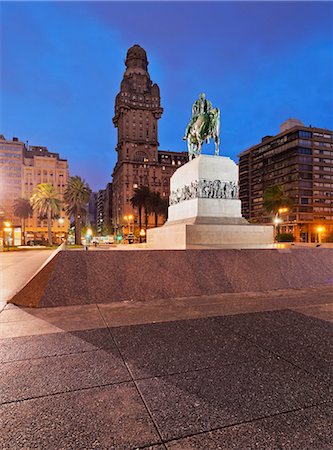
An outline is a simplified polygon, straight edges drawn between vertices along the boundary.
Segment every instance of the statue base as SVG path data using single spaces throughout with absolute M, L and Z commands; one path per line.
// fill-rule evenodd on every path
M 147 244 L 149 248 L 172 249 L 227 247 L 225 248 L 255 248 L 262 247 L 269 248 L 274 246 L 273 226 L 257 225 L 250 224 L 241 216 L 241 202 L 238 198 L 238 167 L 230 158 L 217 156 L 200 155 L 177 170 L 171 178 L 170 183 L 170 205 L 168 209 L 168 221 L 161 227 L 147 230 Z

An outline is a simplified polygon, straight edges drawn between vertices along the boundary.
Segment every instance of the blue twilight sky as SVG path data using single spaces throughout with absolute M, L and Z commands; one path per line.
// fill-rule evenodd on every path
M 147 50 L 151 79 L 159 84 L 164 113 L 159 123 L 160 148 L 179 151 L 187 149 L 181 138 L 190 116 L 192 103 L 202 91 L 222 112 L 221 122 L 222 153 L 236 160 L 239 152 L 256 143 L 265 135 L 278 133 L 281 122 L 290 117 L 298 118 L 306 124 L 333 129 L 333 56 L 332 35 L 333 5 L 329 2 L 104 2 L 1 2 L 1 105 L 0 132 L 8 138 L 16 136 L 32 145 L 43 145 L 69 159 L 70 174 L 83 176 L 94 190 L 103 188 L 110 179 L 115 160 L 116 129 L 112 125 L 114 102 L 123 75 L 126 50 L 136 42 Z

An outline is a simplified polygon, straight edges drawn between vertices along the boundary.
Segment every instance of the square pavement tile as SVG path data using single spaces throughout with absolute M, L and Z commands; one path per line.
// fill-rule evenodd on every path
M 164 375 L 179 372 L 248 361 L 254 361 L 262 357 L 267 357 L 271 354 L 247 341 L 216 322 L 212 318 L 191 320 L 113 328 L 111 331 L 119 348 L 135 379 Z
M 75 354 L 4 363 L 0 367 L 0 378 L 3 387 L 0 392 L 0 403 L 9 402 L 85 388 L 115 383 L 125 381 L 129 381 L 131 378 L 126 368 L 117 351 L 115 353 L 111 350 L 100 350 Z
M 237 423 L 313 405 L 327 401 L 329 392 L 327 384 L 281 360 L 273 358 L 259 360 L 252 363 L 223 366 L 218 369 L 209 369 L 136 381 L 146 403 L 161 432 L 163 438 L 169 440 Z
M 271 312 L 235 315 L 215 318 L 216 322 L 222 327 L 226 326 L 236 333 L 244 337 L 250 341 L 273 353 L 282 357 L 315 375 L 321 376 L 325 379 L 330 379 L 333 375 L 333 324 L 316 318 L 306 316 L 290 310 L 283 310 Z
M 54 333 L 35 336 L 30 336 L 4 339 L 0 340 L 0 362 L 4 362 L 45 357 L 48 356 L 56 356 L 87 351 L 103 349 L 110 349 L 115 348 L 113 341 L 108 329 L 102 329 Z
M 333 422 L 332 405 L 322 405 L 271 417 L 214 431 L 193 436 L 175 441 L 168 442 L 166 445 L 168 450 L 250 450 L 254 449 L 285 450 L 331 450 L 333 445 L 332 420 Z
M 122 450 L 158 444 L 160 440 L 155 428 L 139 395 L 133 383 L 122 383 L 122 384 L 62 394 L 20 402 L 8 404 L 0 406 L 0 448 L 8 450 L 27 449 L 45 449 L 49 450 L 70 449 L 113 449 Z

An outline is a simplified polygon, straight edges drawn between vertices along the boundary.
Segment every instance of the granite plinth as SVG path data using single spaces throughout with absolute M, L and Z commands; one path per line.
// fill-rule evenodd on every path
M 238 197 L 238 168 L 234 161 L 227 157 L 205 155 L 201 155 L 197 158 L 193 159 L 176 170 L 170 180 L 170 205 L 168 211 L 168 217 L 170 222 L 198 216 L 209 217 L 230 217 L 237 218 L 241 217 L 241 203 Z
M 241 202 L 238 197 L 238 167 L 230 158 L 217 156 L 200 155 L 177 170 L 170 179 L 170 205 L 168 209 L 168 220 L 163 227 L 147 230 L 147 243 L 149 248 L 172 249 L 182 249 L 200 247 L 212 247 L 216 246 L 232 248 L 259 248 L 263 246 L 272 246 L 274 241 L 273 232 L 273 226 L 253 225 L 248 223 L 241 215 Z
M 13 303 L 29 306 L 61 306 L 139 300 L 164 299 L 205 295 L 233 292 L 260 292 L 275 289 L 300 289 L 313 286 L 332 285 L 333 249 L 316 248 L 314 249 L 297 249 L 286 252 L 271 250 L 140 250 L 121 252 L 107 252 L 99 251 L 89 252 L 63 251 L 58 254 L 53 261 L 52 271 L 45 282 L 43 293 L 39 298 L 29 296 L 39 279 L 34 279 L 19 293 L 12 299 Z
M 246 223 L 197 223 L 181 222 L 177 221 L 176 223 L 168 222 L 162 227 L 147 230 L 147 237 L 148 247 L 162 249 L 183 249 L 199 247 L 251 248 L 269 248 L 273 246 L 273 226 L 253 225 Z

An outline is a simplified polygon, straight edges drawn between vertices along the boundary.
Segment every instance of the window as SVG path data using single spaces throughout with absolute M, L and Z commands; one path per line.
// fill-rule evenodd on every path
M 310 155 L 312 154 L 312 150 L 308 148 L 304 148 L 300 147 L 298 149 L 298 153 L 303 154 Z
M 148 161 L 148 156 L 145 152 L 141 151 L 137 151 L 134 155 L 134 161 L 142 163 Z
M 299 131 L 299 137 L 308 138 L 312 138 L 312 133 L 307 131 Z

